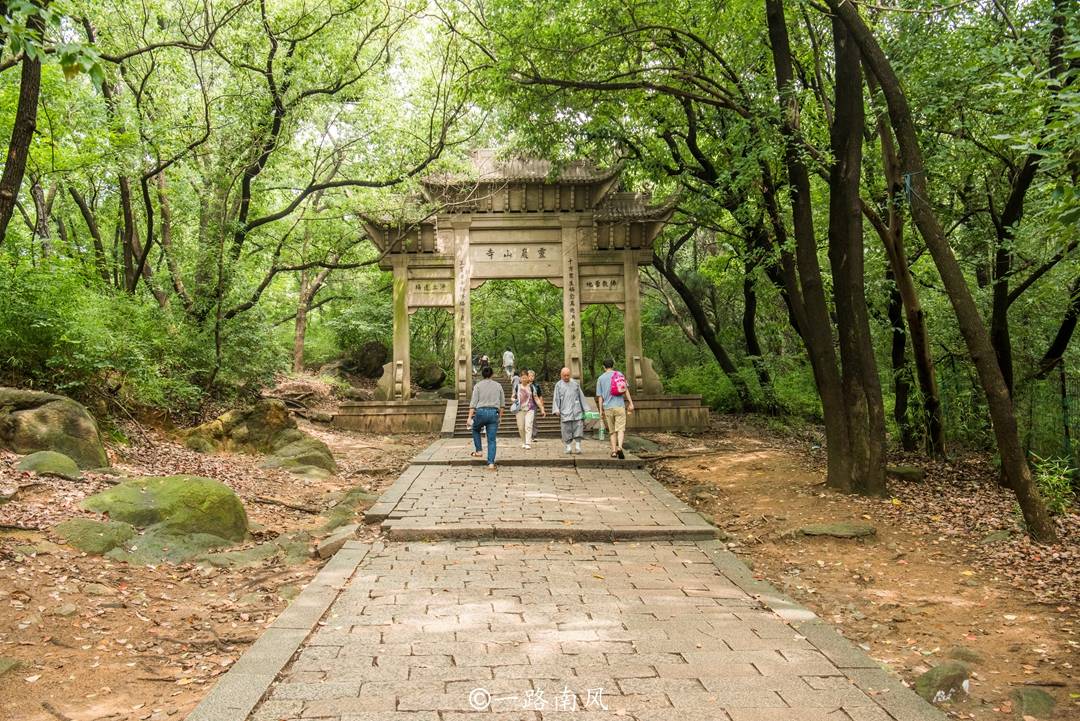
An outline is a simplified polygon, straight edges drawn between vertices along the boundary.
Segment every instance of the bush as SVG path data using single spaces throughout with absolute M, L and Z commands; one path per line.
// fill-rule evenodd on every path
M 1069 460 L 1061 458 L 1041 458 L 1034 455 L 1034 474 L 1037 485 L 1050 513 L 1054 515 L 1063 515 L 1075 500 L 1075 494 L 1072 487 L 1072 481 L 1077 469 L 1072 468 Z
M 701 394 L 703 403 L 713 410 L 720 412 L 732 412 L 739 409 L 739 400 L 733 384 L 716 363 L 699 365 L 680 368 L 673 376 L 664 382 L 665 390 L 673 394 Z
M 133 296 L 87 280 L 75 261 L 56 260 L 31 269 L 13 264 L 0 271 L 0 340 L 0 383 L 52 390 L 89 402 L 114 399 L 127 405 L 171 413 L 190 413 L 196 411 L 204 397 L 203 386 L 213 371 L 215 360 L 212 330 L 195 325 L 180 309 L 163 310 L 145 293 Z M 222 386 L 244 389 L 269 380 L 280 362 L 278 349 L 269 340 L 266 323 L 253 313 L 228 325 L 223 337 L 222 366 L 217 377 Z

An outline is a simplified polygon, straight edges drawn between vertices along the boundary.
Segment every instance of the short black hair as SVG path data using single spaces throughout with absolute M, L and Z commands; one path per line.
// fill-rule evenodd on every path
M 491 377 L 493 374 L 493 368 L 489 365 L 485 365 L 481 370 L 482 377 L 486 379 Z
M 606 369 L 610 369 L 614 368 L 614 364 L 615 364 L 613 359 L 609 357 L 610 358 L 605 358 L 602 362 L 603 367 Z
M 510 346 L 507 346 L 506 349 L 506 351 L 510 351 L 511 350 Z

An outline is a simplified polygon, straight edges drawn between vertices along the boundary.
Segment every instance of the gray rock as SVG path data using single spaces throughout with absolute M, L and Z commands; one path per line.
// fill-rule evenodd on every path
M 976 665 L 981 664 L 984 660 L 983 655 L 976 651 L 963 646 L 954 646 L 947 651 L 945 655 L 948 658 Z
M 874 536 L 877 530 L 869 524 L 857 522 L 832 522 L 813 524 L 802 527 L 799 531 L 805 536 L 827 536 L 839 538 L 856 538 Z
M 1012 536 L 1011 532 L 1006 530 L 999 530 L 990 533 L 980 539 L 979 543 L 985 545 L 989 545 L 1009 540 Z
M 967 664 L 959 661 L 946 661 L 928 670 L 915 680 L 915 690 L 922 698 L 931 703 L 941 703 L 949 701 L 958 696 L 963 696 L 967 694 L 970 683 L 970 670 Z
M 359 528 L 359 524 L 350 524 L 341 527 L 325 538 L 319 541 L 317 545 L 316 552 L 319 558 L 325 559 L 330 557 L 344 546 L 347 541 L 355 537 L 356 532 Z
M 76 614 L 78 612 L 78 608 L 73 603 L 65 603 L 51 610 L 50 615 L 61 617 L 69 617 Z
M 0 386 L 0 446 L 20 454 L 31 454 L 38 451 L 56 451 L 69 457 L 81 468 L 93 468 L 107 465 L 108 461 L 96 422 L 84 406 L 66 396 Z
M 1015 705 L 1015 710 L 1023 717 L 1031 716 L 1040 719 L 1046 719 L 1050 718 L 1057 703 L 1056 699 L 1044 690 L 1034 687 L 1021 687 L 1014 690 L 1011 695 Z

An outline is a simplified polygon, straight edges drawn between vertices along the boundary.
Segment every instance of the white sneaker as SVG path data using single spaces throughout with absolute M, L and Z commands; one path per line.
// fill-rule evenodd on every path
M 523 443 L 522 445 L 521 443 L 521 448 L 526 448 L 530 447 L 528 445 Z
M 525 449 L 531 449 L 531 446 L 527 444 L 526 444 L 522 447 Z
M 572 450 L 570 445 L 566 445 L 565 449 L 565 453 L 568 454 L 570 454 Z
M 578 454 L 582 453 L 582 447 L 580 443 L 579 443 L 575 445 L 575 452 Z

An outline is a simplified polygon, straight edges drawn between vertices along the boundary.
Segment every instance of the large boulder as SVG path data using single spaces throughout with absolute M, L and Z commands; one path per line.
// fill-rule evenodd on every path
M 17 470 L 44 476 L 53 476 L 70 480 L 78 480 L 80 476 L 79 467 L 73 459 L 61 453 L 53 451 L 38 451 L 22 458 L 17 465 Z
M 296 428 L 296 423 L 284 402 L 278 399 L 262 399 L 250 407 L 230 411 L 209 422 L 183 432 L 181 436 L 188 447 L 201 452 L 209 452 L 213 450 L 238 450 L 256 452 L 268 452 L 273 450 L 274 440 L 284 431 Z
M 366 378 L 377 378 L 382 375 L 383 367 L 389 359 L 389 351 L 384 343 L 374 340 L 364 342 L 361 346 L 351 353 L 347 363 L 346 369 Z
M 439 389 L 445 382 L 447 375 L 444 369 L 440 367 L 437 363 L 431 362 L 422 364 L 415 369 L 414 375 L 413 379 L 421 389 L 428 391 L 434 391 Z
M 82 504 L 87 509 L 107 515 L 110 520 L 124 522 L 140 528 L 154 527 L 155 531 L 169 535 L 204 534 L 228 541 L 240 541 L 246 537 L 248 529 L 247 515 L 239 498 L 228 486 L 212 479 L 186 475 L 139 478 L 132 479 L 85 499 Z
M 109 465 L 96 422 L 84 406 L 65 396 L 35 391 L 0 387 L 0 446 L 21 454 L 28 454 L 43 450 L 61 452 L 76 462 L 81 469 L 95 468 Z

